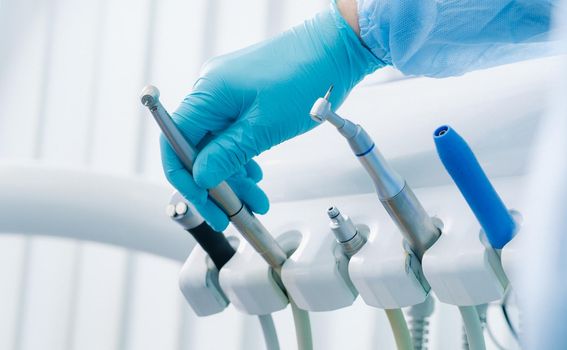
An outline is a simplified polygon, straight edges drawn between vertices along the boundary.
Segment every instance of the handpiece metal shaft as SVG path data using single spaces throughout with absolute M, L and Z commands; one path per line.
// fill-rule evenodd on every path
M 328 92 L 324 98 L 319 98 L 312 107 L 310 114 L 313 119 L 318 122 L 327 121 L 334 125 L 347 141 L 353 152 L 372 179 L 381 202 L 420 261 L 427 249 L 436 241 L 440 234 L 440 230 L 435 226 L 425 210 L 405 181 L 386 161 L 375 146 L 374 142 L 365 130 L 359 125 L 355 124 L 332 111 Z
M 283 249 L 263 225 L 244 205 L 225 181 L 215 187 L 208 190 L 210 197 L 225 213 L 236 228 L 243 236 L 274 270 L 279 273 L 280 269 L 287 257 Z M 191 173 L 196 154 L 195 149 L 183 136 L 159 100 L 159 91 L 156 87 L 149 85 L 142 90 L 141 101 L 150 111 L 171 146 L 186 169 Z

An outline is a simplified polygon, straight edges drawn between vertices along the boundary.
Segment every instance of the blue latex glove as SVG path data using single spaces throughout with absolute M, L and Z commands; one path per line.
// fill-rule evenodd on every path
M 331 104 L 338 107 L 352 88 L 366 75 L 385 65 L 364 46 L 333 4 L 331 9 L 272 39 L 209 61 L 189 94 L 172 117 L 188 140 L 201 149 L 195 161 L 192 176 L 184 168 L 165 139 L 161 139 L 162 159 L 166 177 L 188 200 L 192 202 L 209 224 L 217 231 L 225 229 L 228 224 L 227 216 L 209 199 L 205 188 L 212 188 L 225 179 L 245 204 L 253 211 L 261 214 L 267 212 L 270 205 L 265 194 L 256 184 L 262 177 L 261 168 L 251 159 L 271 147 L 305 132 L 316 126 L 309 116 L 309 110 L 316 99 L 324 94 L 330 85 L 334 85 Z

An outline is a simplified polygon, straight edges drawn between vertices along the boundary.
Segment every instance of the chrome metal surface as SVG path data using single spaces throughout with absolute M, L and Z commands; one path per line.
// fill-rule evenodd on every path
M 434 244 L 440 234 L 440 230 L 435 225 L 409 186 L 405 185 L 401 191 L 395 196 L 381 201 L 387 211 L 394 221 L 413 251 L 420 260 L 427 249 Z
M 338 208 L 334 206 L 328 209 L 327 213 L 330 219 L 329 225 L 335 236 L 338 242 L 345 242 L 350 240 L 357 235 L 357 231 L 350 217 L 344 215 L 340 212 Z
M 358 252 L 366 242 L 366 238 L 361 234 L 360 234 L 350 218 L 342 214 L 337 207 L 333 206 L 328 209 L 327 213 L 331 221 L 329 225 L 335 236 L 337 241 L 341 246 L 345 255 L 349 258 Z

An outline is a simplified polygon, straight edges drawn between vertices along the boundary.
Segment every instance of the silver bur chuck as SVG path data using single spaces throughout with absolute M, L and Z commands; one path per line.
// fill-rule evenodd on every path
M 279 273 L 280 269 L 287 257 L 284 251 L 259 220 L 246 208 L 227 183 L 223 181 L 215 187 L 208 190 L 210 197 L 225 213 L 233 224 L 242 235 L 275 271 Z M 149 85 L 142 90 L 141 101 L 149 110 L 176 154 L 186 169 L 191 173 L 196 154 L 195 149 L 183 136 L 159 100 L 159 91 L 156 87 Z
M 366 238 L 361 234 L 358 231 L 356 227 L 348 216 L 343 215 L 336 206 L 332 206 L 327 211 L 330 221 L 329 225 L 335 236 L 337 241 L 341 246 L 345 254 L 349 259 L 361 249 L 366 242 Z
M 317 99 L 310 112 L 312 119 L 320 123 L 327 121 L 335 126 L 341 135 L 346 138 L 351 149 L 372 179 L 381 202 L 398 227 L 413 251 L 420 261 L 425 251 L 439 238 L 440 232 L 403 178 L 389 165 L 375 146 L 374 142 L 363 128 L 340 116 L 332 110 L 329 98 L 332 89 L 332 85 L 325 97 Z

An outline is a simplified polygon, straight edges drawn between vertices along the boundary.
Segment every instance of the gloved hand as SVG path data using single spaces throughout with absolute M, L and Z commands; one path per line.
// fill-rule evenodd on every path
M 262 214 L 267 212 L 270 205 L 266 196 L 256 183 L 262 179 L 261 169 L 251 158 L 275 145 L 308 131 L 316 125 L 309 116 L 309 110 L 317 98 L 322 96 L 332 83 L 334 87 L 331 99 L 334 107 L 340 105 L 350 90 L 366 75 L 384 65 L 363 46 L 360 40 L 341 16 L 333 3 L 331 9 L 274 38 L 235 52 L 212 59 L 205 66 L 191 93 L 186 97 L 172 117 L 186 138 L 200 150 L 193 167 L 193 176 L 186 171 L 165 139 L 161 137 L 162 161 L 167 179 L 187 200 L 191 201 L 210 225 L 217 231 L 225 229 L 228 224 L 228 217 L 209 199 L 205 189 L 213 187 L 225 179 L 245 204 L 254 212 Z

